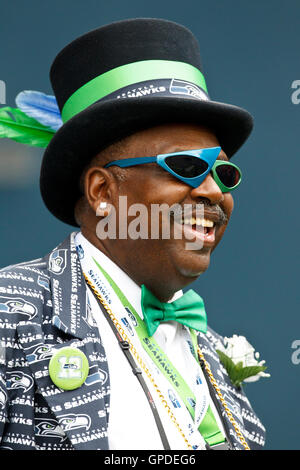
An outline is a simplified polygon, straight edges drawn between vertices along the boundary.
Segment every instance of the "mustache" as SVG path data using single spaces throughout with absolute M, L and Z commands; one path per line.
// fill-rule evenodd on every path
M 212 204 L 208 201 L 202 201 L 204 202 L 193 204 L 195 203 L 181 205 L 179 204 L 174 204 L 170 209 L 169 213 L 173 216 L 175 220 L 179 220 L 184 217 L 188 218 L 195 214 L 200 215 L 205 213 L 210 216 L 215 220 L 218 225 L 222 226 L 227 224 L 229 219 L 226 214 L 221 207 L 217 204 Z

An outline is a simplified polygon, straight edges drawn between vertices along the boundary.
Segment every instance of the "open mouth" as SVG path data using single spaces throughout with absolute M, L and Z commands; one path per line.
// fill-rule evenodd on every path
M 185 226 L 187 225 L 193 228 L 193 230 L 202 230 L 204 234 L 207 234 L 213 231 L 215 224 L 215 222 L 211 220 L 204 218 L 203 219 L 199 218 L 192 217 L 190 218 L 186 218 L 182 220 L 181 219 L 181 224 Z

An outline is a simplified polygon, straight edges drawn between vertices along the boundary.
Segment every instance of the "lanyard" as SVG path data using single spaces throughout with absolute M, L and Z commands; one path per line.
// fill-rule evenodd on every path
M 160 419 L 159 414 L 154 401 L 142 375 L 142 371 L 137 366 L 132 355 L 131 355 L 129 350 L 130 346 L 128 342 L 122 340 L 116 329 L 116 327 L 108 314 L 106 317 L 112 330 L 115 335 L 122 350 L 131 367 L 134 374 L 138 379 L 143 390 L 150 404 L 150 407 L 152 412 L 163 444 L 164 450 L 170 450 L 170 446 L 165 432 Z M 95 293 L 91 288 L 91 291 L 95 298 L 99 306 L 105 315 L 106 311 L 100 301 L 95 294 Z
M 124 307 L 133 313 L 136 321 L 134 327 L 143 348 L 159 370 L 178 393 L 194 421 L 195 418 L 195 411 L 194 407 L 196 403 L 196 397 L 179 373 L 158 345 L 154 338 L 148 336 L 144 322 L 139 316 L 124 294 L 117 285 L 93 257 L 93 260 L 101 272 L 105 277 L 109 283 Z M 210 405 L 209 405 L 205 414 L 198 426 L 199 431 L 205 440 L 211 446 L 224 442 L 224 437 L 218 426 Z M 196 360 L 196 334 L 192 334 L 192 340 L 194 344 L 194 357 Z

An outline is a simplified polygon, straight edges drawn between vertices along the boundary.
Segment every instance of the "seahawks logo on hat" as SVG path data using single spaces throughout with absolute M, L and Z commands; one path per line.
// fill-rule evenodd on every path
M 184 81 L 182 80 L 172 79 L 169 89 L 170 93 L 184 95 L 188 95 L 197 98 L 201 100 L 208 100 L 208 96 L 207 95 L 201 88 L 194 84 L 190 82 Z

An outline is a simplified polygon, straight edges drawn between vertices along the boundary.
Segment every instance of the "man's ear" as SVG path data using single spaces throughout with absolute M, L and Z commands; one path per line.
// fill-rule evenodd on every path
M 103 168 L 96 167 L 92 167 L 87 170 L 84 179 L 84 190 L 87 202 L 96 216 L 105 216 L 109 215 L 110 208 L 113 203 L 115 192 L 117 189 L 115 178 L 111 172 Z

